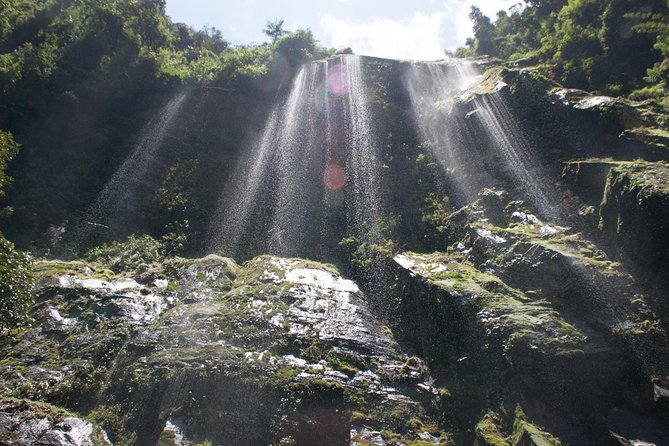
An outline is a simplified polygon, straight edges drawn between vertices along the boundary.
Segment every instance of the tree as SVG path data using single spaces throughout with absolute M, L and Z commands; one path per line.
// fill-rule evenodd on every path
M 0 198 L 4 196 L 4 189 L 11 181 L 11 177 L 7 176 L 6 169 L 8 164 L 17 153 L 20 147 L 14 140 L 12 134 L 4 131 L 0 130 Z
M 272 44 L 276 43 L 277 40 L 282 36 L 288 32 L 283 29 L 284 20 L 282 19 L 280 20 L 276 20 L 273 22 L 268 21 L 266 27 L 263 31 L 265 34 L 272 38 Z
M 306 61 L 322 56 L 311 31 L 303 29 L 299 29 L 293 32 L 288 33 L 277 41 L 274 48 L 275 52 L 283 55 L 291 66 L 296 66 Z
M 16 327 L 31 321 L 31 312 L 34 301 L 33 290 L 34 284 L 31 269 L 31 260 L 29 255 L 14 249 L 14 245 L 3 237 L 0 232 L 0 332 L 10 328 Z M 19 149 L 19 145 L 15 143 L 11 134 L 0 130 L 0 197 L 3 193 L 2 188 L 11 180 L 5 171 L 8 163 Z
M 498 54 L 497 49 L 493 41 L 493 37 L 495 32 L 495 27 L 487 16 L 476 6 L 472 6 L 469 15 L 469 17 L 473 24 L 474 34 L 476 39 L 475 50 L 476 54 L 483 55 L 489 55 L 494 56 Z

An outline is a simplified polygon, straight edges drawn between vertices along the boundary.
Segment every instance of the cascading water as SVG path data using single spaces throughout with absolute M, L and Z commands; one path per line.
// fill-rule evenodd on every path
M 450 188 L 461 197 L 463 202 L 468 202 L 479 192 L 481 184 L 489 182 L 488 169 L 465 169 L 474 162 L 466 146 L 466 140 L 470 138 L 469 122 L 455 119 L 452 112 L 458 96 L 474 83 L 481 74 L 469 63 L 420 63 L 411 65 L 404 79 L 404 83 L 411 100 L 415 124 L 429 149 L 432 159 L 437 162 L 448 175 L 446 179 Z M 440 177 L 435 179 L 440 184 Z
M 360 57 L 351 55 L 341 56 L 341 65 L 333 67 L 334 71 L 341 70 L 341 77 L 344 81 L 348 91 L 345 97 L 344 116 L 346 120 L 347 138 L 349 152 L 347 158 L 347 170 L 351 180 L 349 188 L 351 196 L 348 202 L 348 216 L 352 219 L 351 226 L 355 234 L 367 241 L 379 243 L 382 239 L 382 225 L 383 210 L 385 206 L 382 190 L 381 167 L 378 150 L 379 145 L 374 139 L 374 131 L 371 120 L 371 115 L 367 105 L 368 97 L 362 71 Z
M 417 126 L 433 151 L 433 155 L 453 178 L 451 184 L 468 202 L 484 187 L 494 181 L 490 172 L 501 171 L 543 215 L 550 217 L 555 215 L 554 197 L 546 185 L 546 176 L 539 166 L 530 144 L 498 92 L 480 95 L 473 91 L 466 91 L 471 87 L 476 90 L 476 82 L 481 76 L 477 64 L 466 61 L 447 64 L 430 63 L 412 66 L 405 80 L 405 84 L 410 94 Z M 495 157 L 507 166 L 500 169 L 478 164 L 481 160 L 473 159 L 472 149 L 467 141 L 477 141 L 472 118 L 477 120 L 495 152 Z M 471 101 L 474 109 L 463 118 L 451 112 L 457 101 L 463 99 Z
M 105 185 L 93 204 L 81 221 L 76 222 L 69 231 L 70 249 L 77 251 L 80 246 L 84 247 L 102 231 L 112 236 L 119 232 L 123 232 L 131 225 L 136 213 L 142 206 L 141 200 L 146 196 L 146 189 L 157 187 L 157 181 L 154 177 L 160 169 L 160 153 L 165 141 L 189 94 L 189 90 L 183 90 L 174 95 L 155 118 L 146 125 L 135 148 Z
M 274 211 L 272 217 L 270 235 L 270 251 L 284 255 L 303 255 L 310 244 L 308 239 L 314 234 L 320 217 L 319 204 L 321 200 L 322 192 L 319 182 L 325 155 L 323 150 L 324 128 L 323 118 L 324 112 L 323 105 L 319 100 L 322 95 L 324 74 L 326 67 L 324 63 L 314 63 L 302 69 L 295 80 L 295 85 L 286 105 L 281 131 L 278 135 L 277 156 L 277 174 Z
M 507 166 L 506 170 L 516 181 L 516 185 L 536 208 L 546 217 L 555 217 L 557 210 L 555 203 L 557 203 L 553 192 L 547 188 L 546 175 L 541 169 L 530 144 L 503 100 L 498 94 L 473 97 L 477 108 L 477 114 L 490 138 L 501 151 Z
M 227 255 L 244 257 L 264 252 L 288 256 L 328 257 L 333 246 L 345 235 L 341 223 L 361 238 L 370 241 L 379 241 L 383 205 L 379 157 L 374 139 L 359 56 L 346 55 L 327 62 L 317 62 L 302 66 L 285 98 L 274 105 L 255 150 L 246 164 L 236 169 L 219 201 L 218 210 L 210 228 L 210 249 L 221 251 Z
M 323 84 L 325 63 L 313 63 L 301 67 L 285 100 L 274 105 L 255 150 L 247 162 L 236 169 L 219 201 L 218 209 L 210 229 L 210 248 L 232 256 L 244 255 L 244 250 L 254 250 L 248 246 L 255 243 L 257 249 L 281 255 L 303 255 L 306 248 L 311 244 L 310 235 L 315 232 L 312 227 L 313 219 L 318 217 L 322 191 L 318 185 L 324 154 L 321 146 L 324 133 Z

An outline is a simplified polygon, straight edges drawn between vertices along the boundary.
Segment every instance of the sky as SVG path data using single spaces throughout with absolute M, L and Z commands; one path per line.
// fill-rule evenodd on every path
M 473 36 L 468 14 L 471 4 L 476 5 L 493 20 L 498 9 L 507 9 L 521 0 L 291 0 L 167 0 L 167 13 L 174 22 L 183 22 L 197 29 L 210 25 L 221 30 L 224 38 L 235 45 L 266 42 L 268 38 L 262 31 L 268 21 L 284 19 L 284 29 L 291 31 L 300 28 L 310 28 L 321 46 L 332 48 L 351 47 L 356 54 L 398 59 L 431 60 L 444 58 L 444 49 L 453 49 L 464 44 L 466 38 Z

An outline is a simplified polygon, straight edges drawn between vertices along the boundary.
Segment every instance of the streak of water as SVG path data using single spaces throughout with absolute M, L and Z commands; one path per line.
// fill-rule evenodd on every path
M 472 200 L 487 179 L 480 180 L 481 175 L 487 178 L 484 168 L 474 172 L 465 167 L 472 164 L 472 154 L 468 151 L 467 142 L 473 139 L 468 121 L 456 118 L 453 111 L 457 98 L 481 75 L 472 63 L 445 64 L 441 63 L 423 63 L 412 65 L 403 79 L 411 100 L 415 124 L 427 146 L 431 159 L 439 163 L 450 187 L 465 203 Z M 441 176 L 433 180 L 441 185 Z
M 475 109 L 464 118 L 461 113 L 452 113 L 453 109 L 462 98 L 464 91 L 473 86 L 480 77 L 480 72 L 475 64 L 465 61 L 448 64 L 429 63 L 425 66 L 414 64 L 405 80 L 411 98 L 417 125 L 432 151 L 435 158 L 452 178 L 451 185 L 469 201 L 497 175 L 508 178 L 514 185 L 544 216 L 555 216 L 556 210 L 554 193 L 547 187 L 546 174 L 541 169 L 531 146 L 520 126 L 498 92 L 471 95 L 469 99 Z M 480 165 L 485 154 L 472 154 L 472 143 L 481 139 L 476 133 L 482 130 L 487 137 L 495 157 L 502 162 L 502 166 Z M 473 129 L 471 118 L 478 119 L 481 130 Z M 483 158 L 477 161 L 476 156 Z
M 287 255 L 299 255 L 304 252 L 305 236 L 311 234 L 318 219 L 319 214 L 316 204 L 320 201 L 321 187 L 319 179 L 324 157 L 323 142 L 324 132 L 322 120 L 317 108 L 317 99 L 323 84 L 323 74 L 326 68 L 324 63 L 315 63 L 304 68 L 298 76 L 295 87 L 289 98 L 284 116 L 284 124 L 278 136 L 277 166 L 278 172 L 275 207 L 272 219 L 270 247 L 271 252 Z
M 310 237 L 319 229 L 312 223 L 318 220 L 318 204 L 321 199 L 320 177 L 324 154 L 321 146 L 324 132 L 318 108 L 318 96 L 323 87 L 325 63 L 314 63 L 303 66 L 296 76 L 285 100 L 277 102 L 273 107 L 260 139 L 248 160 L 237 167 L 219 201 L 218 208 L 210 228 L 210 249 L 219 250 L 234 257 L 244 250 L 249 250 L 249 240 L 259 240 L 257 249 L 264 249 L 272 253 L 285 256 L 303 255 L 310 244 Z
M 516 181 L 516 185 L 526 196 L 529 200 L 544 216 L 553 217 L 556 212 L 554 194 L 548 187 L 546 180 L 547 176 L 541 168 L 529 142 L 501 97 L 496 94 L 478 96 L 474 99 L 477 109 L 477 114 L 490 138 L 501 152 L 506 163 L 508 172 Z
M 131 223 L 137 212 L 141 207 L 146 190 L 156 186 L 155 181 L 155 175 L 159 169 L 161 163 L 160 154 L 167 136 L 176 119 L 179 115 L 183 105 L 189 95 L 189 90 L 185 90 L 178 93 L 168 102 L 157 116 L 149 122 L 143 131 L 135 148 L 105 185 L 92 206 L 86 213 L 81 222 L 77 222 L 71 229 L 72 235 L 69 237 L 77 248 L 102 228 L 113 234 L 117 231 L 123 231 L 125 226 Z
M 347 159 L 347 170 L 351 180 L 349 190 L 351 195 L 348 208 L 348 216 L 352 217 L 352 226 L 356 234 L 371 242 L 380 242 L 382 238 L 382 226 L 383 211 L 385 207 L 381 173 L 381 162 L 378 143 L 375 139 L 370 112 L 367 105 L 368 95 L 359 56 L 347 55 L 342 57 L 342 67 L 348 88 L 345 111 L 349 151 Z

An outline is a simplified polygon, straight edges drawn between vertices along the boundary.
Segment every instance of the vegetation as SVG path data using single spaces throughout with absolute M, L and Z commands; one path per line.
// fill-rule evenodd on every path
M 247 46 L 231 46 L 218 29 L 195 30 L 182 23 L 173 23 L 166 14 L 164 0 L 11 0 L 0 2 L 0 128 L 11 132 L 24 149 L 10 168 L 17 181 L 0 204 L 15 207 L 15 212 L 4 224 L 6 235 L 22 248 L 45 247 L 44 252 L 56 245 L 44 234 L 60 231 L 85 211 L 129 152 L 149 119 L 151 111 L 158 109 L 181 86 L 204 86 L 256 98 L 285 87 L 297 67 L 305 61 L 326 56 L 329 52 L 319 47 L 310 30 L 286 31 L 281 20 L 269 23 L 270 42 Z M 193 150 L 178 152 L 182 159 L 166 161 L 166 168 L 173 170 L 150 212 L 156 219 L 149 232 L 159 237 L 170 230 L 163 229 L 167 223 L 181 224 L 185 219 L 190 222 L 188 234 L 205 230 L 193 222 L 208 220 L 203 206 L 185 211 L 183 203 L 199 203 L 197 197 L 187 197 L 187 189 L 200 176 L 213 177 L 211 170 L 223 170 L 232 161 L 226 157 L 239 142 L 230 135 L 223 150 L 218 146 L 215 154 L 207 153 L 198 141 L 191 141 Z M 210 189 L 220 190 L 216 183 Z M 0 177 L 0 187 L 6 185 Z
M 34 301 L 33 290 L 34 283 L 32 277 L 30 256 L 14 249 L 14 245 L 3 237 L 0 237 L 0 332 L 6 329 L 23 325 L 31 321 L 31 312 Z
M 33 280 L 30 267 L 31 263 L 30 256 L 14 249 L 14 245 L 0 233 L 0 331 L 22 325 L 31 321 L 30 313 L 34 302 L 33 289 Z M 19 146 L 15 143 L 11 134 L 0 130 L 0 197 L 4 196 L 4 188 L 11 180 L 6 171 L 7 164 L 18 152 Z
M 556 79 L 571 87 L 596 90 L 610 94 L 631 94 L 638 98 L 662 98 L 666 96 L 667 71 L 669 67 L 669 7 L 665 1 L 655 0 L 526 0 L 507 11 L 499 11 L 494 22 L 473 6 L 470 15 L 474 29 L 474 38 L 468 40 L 465 47 L 458 49 L 455 54 L 459 56 L 484 54 L 510 60 L 525 60 L 531 63 L 546 63 Z

